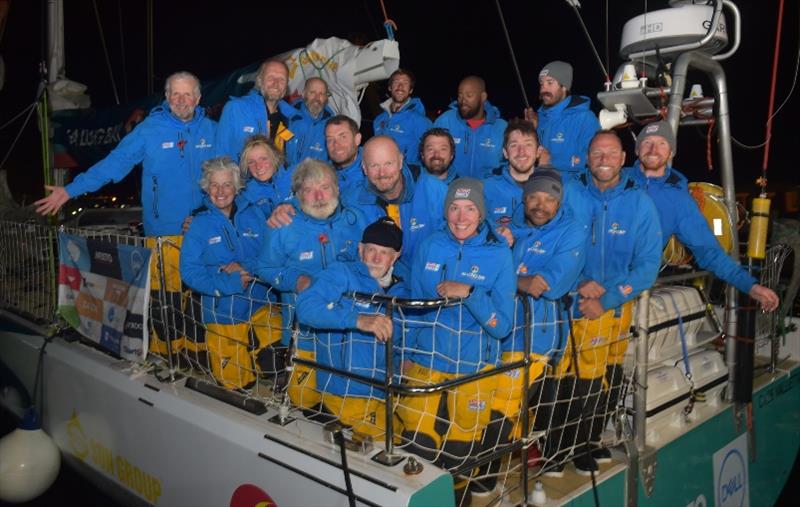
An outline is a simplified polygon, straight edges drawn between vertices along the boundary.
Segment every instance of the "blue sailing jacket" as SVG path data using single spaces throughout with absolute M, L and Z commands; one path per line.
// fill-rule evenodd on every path
M 251 177 L 247 181 L 244 189 L 241 194 L 251 202 L 260 208 L 265 217 L 269 218 L 274 208 L 288 197 L 288 193 L 280 188 L 278 180 L 280 170 L 268 181 L 263 182 Z
M 400 226 L 403 232 L 403 246 L 401 256 L 394 269 L 400 276 L 407 279 L 416 248 L 424 238 L 441 229 L 444 223 L 443 209 L 447 188 L 442 181 L 424 172 L 419 175 L 416 181 L 407 165 L 404 164 L 402 171 L 404 186 L 402 194 L 393 204 L 399 204 L 401 222 Z M 387 204 L 365 177 L 354 196 L 346 202 L 362 211 L 366 218 L 368 224 L 387 215 L 386 208 Z
M 559 301 L 562 296 L 576 289 L 578 280 L 585 263 L 586 229 L 569 215 L 564 208 L 560 208 L 550 222 L 541 226 L 532 226 L 525 219 L 521 206 L 514 217 L 515 227 L 515 241 L 513 249 L 513 260 L 517 276 L 542 276 L 550 288 L 537 299 L 526 295 L 532 311 L 530 323 L 525 323 L 522 305 L 518 303 L 515 332 L 502 342 L 502 352 L 515 352 L 523 350 L 523 325 L 531 326 L 530 352 L 553 357 L 559 356 L 565 347 L 568 334 L 568 307 Z
M 581 199 L 574 199 L 576 220 L 589 225 L 585 267 L 580 281 L 594 280 L 604 287 L 606 292 L 599 300 L 605 310 L 616 309 L 653 285 L 659 269 L 663 244 L 658 214 L 652 201 L 628 176 L 623 170 L 619 183 L 614 187 L 600 193 L 588 172 L 581 175 L 578 181 L 583 188 Z
M 583 96 L 570 95 L 551 107 L 540 106 L 538 110 L 538 124 L 537 131 L 542 146 L 548 150 L 551 156 L 550 164 L 566 174 L 578 175 L 585 172 L 589 142 L 600 127 L 598 119 L 590 109 L 590 99 Z
M 338 178 L 340 198 L 346 202 L 349 202 L 351 196 L 356 193 L 366 179 L 362 166 L 362 155 L 363 149 L 359 146 L 356 158 L 352 163 L 345 167 L 335 167 Z
M 510 226 L 511 221 L 515 211 L 522 201 L 523 193 L 523 188 L 521 184 L 514 180 L 510 173 L 508 164 L 506 163 L 494 170 L 491 175 L 484 180 L 484 192 L 487 217 L 487 221 L 495 228 L 502 225 Z
M 434 126 L 448 129 L 455 142 L 455 156 L 450 171 L 455 171 L 458 176 L 468 176 L 482 179 L 488 176 L 492 170 L 500 165 L 503 159 L 502 149 L 504 132 L 507 126 L 507 122 L 501 118 L 499 110 L 487 101 L 483 104 L 486 112 L 485 122 L 474 131 L 459 114 L 457 101 L 450 104 L 449 109 L 440 115 L 434 122 Z
M 487 219 L 495 228 L 501 225 L 506 225 L 514 229 L 518 223 L 524 223 L 524 214 L 520 221 L 513 218 L 519 213 L 524 213 L 523 198 L 523 186 L 516 182 L 510 174 L 509 165 L 505 164 L 493 171 L 492 175 L 484 180 L 484 192 L 486 207 Z M 563 178 L 562 185 L 562 200 L 560 206 L 569 216 L 573 215 L 573 201 L 581 191 L 578 187 L 578 183 L 568 176 Z M 554 169 L 548 165 L 543 167 Z
M 216 139 L 216 155 L 221 156 L 227 155 L 238 162 L 247 137 L 260 134 L 270 137 L 267 109 L 263 96 L 254 87 L 248 94 L 240 97 L 231 97 L 224 107 L 219 122 Z M 278 105 L 279 111 L 288 121 L 296 111 L 285 100 L 279 100 Z M 286 153 L 290 154 L 296 150 L 297 138 L 293 137 L 282 145 L 276 141 L 276 145 Z M 291 137 L 290 133 L 284 133 L 286 137 Z M 285 128 L 290 129 L 290 125 L 284 125 Z M 279 130 L 278 135 L 282 134 Z
M 296 296 L 295 292 L 298 276 L 305 275 L 313 279 L 317 273 L 332 263 L 339 261 L 353 261 L 358 259 L 357 247 L 367 223 L 359 210 L 341 206 L 327 219 L 316 219 L 306 214 L 301 210 L 298 202 L 294 200 L 294 204 L 297 211 L 290 224 L 276 229 L 270 229 L 260 252 L 254 263 L 254 271 L 258 277 L 271 285 L 281 292 L 284 314 L 284 329 L 288 331 L 292 320 L 291 308 L 295 303 Z M 288 345 L 290 336 L 287 331 L 282 338 L 284 345 Z
M 183 220 L 202 204 L 203 194 L 198 183 L 201 176 L 201 166 L 204 161 L 213 157 L 216 123 L 206 117 L 202 108 L 196 108 L 193 118 L 187 122 L 183 122 L 171 113 L 168 104 L 165 100 L 161 105 L 154 108 L 145 120 L 121 140 L 118 146 L 105 158 L 77 177 L 64 188 L 71 198 L 97 190 L 109 183 L 121 181 L 138 163 L 142 163 L 142 210 L 144 230 L 146 236 L 181 235 Z
M 324 132 L 327 120 L 334 115 L 333 111 L 326 105 L 322 112 L 315 118 L 311 115 L 302 99 L 299 99 L 290 105 L 294 111 L 289 118 L 289 128 L 295 136 L 296 141 L 290 150 L 285 153 L 288 166 L 298 163 L 306 158 L 328 161 L 328 156 Z
M 311 286 L 297 297 L 297 317 L 302 326 L 310 326 L 317 339 L 316 360 L 323 364 L 370 378 L 383 381 L 386 377 L 386 345 L 375 339 L 374 335 L 357 331 L 357 321 L 359 314 L 383 314 L 382 304 L 355 301 L 351 296 L 353 292 L 407 297 L 407 290 L 403 281 L 398 279 L 386 290 L 380 287 L 363 262 L 359 260 L 353 262 L 338 262 L 319 272 Z M 384 391 L 359 382 L 318 370 L 317 375 L 317 385 L 319 390 L 341 396 L 352 396 L 384 398 Z M 400 328 L 396 325 L 392 338 L 400 344 Z
M 426 311 L 419 317 L 423 323 L 406 338 L 406 356 L 419 365 L 446 373 L 463 374 L 474 373 L 487 366 L 499 364 L 500 341 L 512 331 L 516 280 L 513 268 L 511 251 L 506 242 L 493 233 L 489 224 L 485 222 L 479 228 L 476 235 L 461 243 L 454 238 L 448 229 L 436 232 L 420 244 L 413 261 L 411 280 L 411 296 L 416 299 L 438 299 L 437 286 L 441 281 L 451 280 L 471 285 L 473 292 L 460 304 Z
M 225 217 L 207 196 L 204 202 L 204 206 L 197 210 L 182 243 L 180 259 L 181 278 L 188 286 L 202 294 L 202 304 L 203 323 L 229 324 L 246 323 L 256 311 L 267 303 L 267 286 L 252 281 L 246 289 L 242 288 L 239 272 L 225 273 L 219 268 L 232 262 L 237 262 L 247 271 L 252 273 L 252 264 L 263 244 L 267 234 L 266 220 L 260 209 L 241 196 L 237 196 L 232 218 Z
M 646 191 L 655 204 L 661 224 L 663 248 L 673 234 L 691 251 L 699 266 L 714 273 L 717 277 L 734 286 L 746 294 L 757 281 L 745 269 L 724 252 L 688 190 L 688 182 L 683 174 L 668 165 L 663 177 L 647 177 L 641 169 L 638 160 L 634 167 L 627 169 L 629 176 L 642 188 Z
M 425 108 L 420 99 L 412 96 L 399 111 L 393 113 L 389 110 L 392 100 L 388 99 L 381 104 L 382 112 L 374 119 L 373 126 L 375 135 L 387 135 L 395 140 L 407 164 L 420 164 L 419 146 L 422 135 L 433 125 L 426 115 Z

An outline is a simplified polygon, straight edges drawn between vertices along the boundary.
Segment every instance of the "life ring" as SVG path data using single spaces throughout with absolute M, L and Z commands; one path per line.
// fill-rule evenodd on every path
M 689 191 L 699 208 L 712 232 L 725 252 L 730 254 L 733 242 L 733 230 L 731 217 L 724 199 L 723 189 L 717 185 L 705 182 L 693 182 L 688 185 Z M 686 265 L 691 261 L 692 256 L 688 249 L 678 241 L 676 237 L 672 236 L 665 247 L 662 256 L 662 262 L 667 265 L 674 266 Z

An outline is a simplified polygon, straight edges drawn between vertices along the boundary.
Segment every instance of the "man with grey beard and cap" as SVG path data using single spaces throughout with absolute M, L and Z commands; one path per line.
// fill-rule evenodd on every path
M 587 149 L 594 133 L 600 128 L 598 119 L 590 109 L 591 100 L 587 97 L 571 94 L 573 71 L 571 64 L 561 61 L 553 61 L 544 66 L 539 74 L 539 97 L 542 104 L 535 113 L 532 108 L 525 109 L 525 118 L 533 122 L 542 145 L 550 155 L 550 164 L 567 175 L 577 176 L 585 171 Z

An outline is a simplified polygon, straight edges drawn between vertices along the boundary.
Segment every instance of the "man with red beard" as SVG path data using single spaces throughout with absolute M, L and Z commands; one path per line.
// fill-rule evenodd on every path
M 779 297 L 770 289 L 757 283 L 756 279 L 724 252 L 708 226 L 696 203 L 689 193 L 686 177 L 670 165 L 674 155 L 676 141 L 671 126 L 665 120 L 646 125 L 639 134 L 636 147 L 638 159 L 633 168 L 628 171 L 633 180 L 646 191 L 655 204 L 659 215 L 664 247 L 673 234 L 691 251 L 699 267 L 711 271 L 718 277 L 759 302 L 765 311 L 772 311 L 778 307 Z
M 450 104 L 449 109 L 440 115 L 434 123 L 434 127 L 440 127 L 448 130 L 454 139 L 456 150 L 452 170 L 460 177 L 467 176 L 483 179 L 502 162 L 502 145 L 503 133 L 507 125 L 506 121 L 501 118 L 499 110 L 488 101 L 485 81 L 477 76 L 468 76 L 459 83 L 457 100 Z

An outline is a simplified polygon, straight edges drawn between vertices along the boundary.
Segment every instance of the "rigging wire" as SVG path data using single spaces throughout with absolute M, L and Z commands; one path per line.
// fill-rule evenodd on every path
M 571 0 L 567 0 L 567 3 L 571 6 L 575 13 L 585 36 L 601 70 L 606 82 L 610 82 L 610 77 L 605 65 L 604 65 L 602 60 L 583 20 L 575 2 Z
M 768 118 L 766 122 L 771 122 L 782 110 L 792 97 L 794 94 L 798 79 L 798 75 L 800 72 L 800 35 L 798 38 L 798 45 L 795 60 L 795 68 L 791 87 L 782 102 Z M 740 148 L 748 150 L 754 150 L 759 149 L 767 145 L 771 138 L 771 131 L 768 138 L 767 136 L 764 141 L 754 145 L 750 145 L 739 141 L 732 136 L 731 137 L 732 141 Z M 799 17 L 800 19 L 800 11 L 798 11 Z
M 98 7 L 97 4 L 97 0 L 92 0 L 94 11 L 102 46 L 103 52 L 113 91 L 116 105 L 120 104 L 119 96 L 114 78 L 113 72 L 103 30 Z
M 496 5 L 501 24 L 512 61 L 518 83 L 520 87 L 526 109 L 530 108 L 529 102 L 519 68 L 511 40 L 507 28 L 502 9 L 499 0 L 495 0 Z
M 777 82 L 777 75 L 780 53 L 782 27 L 783 23 L 784 0 L 780 0 L 778 9 L 778 13 L 772 71 L 772 75 L 769 98 L 769 115 L 766 126 L 765 142 L 761 181 L 762 194 L 765 192 L 767 170 L 769 159 L 772 125 L 773 112 L 775 101 L 775 94 Z
M 605 18 L 604 22 L 605 42 L 605 57 L 606 69 L 610 69 L 610 55 L 609 32 L 609 1 L 607 0 L 605 2 Z
M 22 126 L 17 133 L 4 157 L 0 163 L 0 169 L 1 171 L 5 164 L 20 138 L 32 116 L 33 112 L 37 110 L 37 106 L 46 88 L 46 82 L 42 81 L 40 84 L 40 88 L 32 105 L 27 107 L 26 109 L 28 113 Z M 17 115 L 17 117 L 21 115 L 21 113 Z
M 34 101 L 33 103 L 27 106 L 4 124 L 0 126 L 0 130 L 2 130 L 11 124 L 17 119 L 27 112 L 31 108 L 32 108 L 36 107 L 37 103 Z

